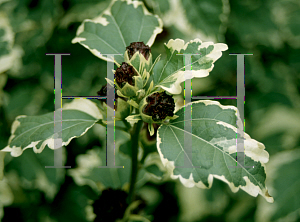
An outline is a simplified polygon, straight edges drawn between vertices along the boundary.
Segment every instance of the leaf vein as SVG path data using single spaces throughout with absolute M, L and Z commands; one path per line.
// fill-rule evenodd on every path
M 230 154 L 226 152 L 224 152 L 218 147 L 213 144 L 212 144 L 200 137 L 189 132 L 185 131 L 182 129 L 178 127 L 172 125 L 168 125 L 169 127 L 173 127 L 185 132 L 188 133 L 197 138 L 200 140 L 205 141 L 203 142 L 207 143 L 216 148 L 216 150 L 218 150 L 223 153 L 223 155 L 226 153 L 226 155 L 227 155 L 236 162 L 236 161 Z M 257 182 L 258 186 L 260 186 L 261 189 L 263 189 L 263 188 L 253 175 L 248 171 L 238 162 L 237 162 L 245 172 L 249 175 Z M 228 167 L 227 163 L 226 166 Z
M 119 26 L 116 21 L 114 17 L 112 15 L 111 17 L 112 19 L 115 24 L 118 31 L 123 42 L 125 49 L 126 47 L 126 45 L 123 34 L 122 33 Z
M 16 141 L 16 139 L 29 131 L 36 129 L 37 130 L 44 126 L 47 126 L 45 125 L 56 123 L 54 122 L 47 122 L 49 123 L 45 123 L 34 127 L 27 130 L 13 138 L 12 142 L 15 141 Z M 85 122 L 94 122 L 94 120 L 87 120 L 78 119 L 74 120 L 63 120 L 63 122 L 72 121 L 77 121 L 79 120 Z M 61 123 L 61 121 L 57 121 L 55 122 Z M 73 125 L 69 127 L 75 126 Z

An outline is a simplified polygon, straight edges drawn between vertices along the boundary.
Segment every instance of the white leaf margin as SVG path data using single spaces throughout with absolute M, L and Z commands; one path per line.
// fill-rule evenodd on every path
M 12 204 L 14 199 L 14 195 L 7 179 L 8 178 L 4 178 L 4 179 L 0 181 L 0 221 L 1 221 L 4 215 L 4 209 L 3 211 L 4 206 L 8 206 Z
M 64 142 L 62 140 L 62 146 L 67 146 L 73 138 L 76 138 L 81 136 L 85 134 L 90 128 L 94 126 L 97 120 L 102 119 L 102 115 L 96 104 L 92 102 L 88 99 L 84 99 L 80 98 L 81 99 L 75 99 L 70 103 L 65 104 L 62 109 L 66 110 L 70 109 L 77 110 L 84 112 L 92 116 L 97 119 L 90 127 L 86 128 L 86 130 L 79 136 L 74 136 L 68 139 L 68 141 Z M 27 146 L 23 148 L 14 146 L 12 147 L 9 145 L 2 149 L 0 152 L 10 152 L 12 156 L 17 157 L 21 155 L 22 155 L 23 151 L 29 148 L 33 148 L 34 153 L 41 153 L 44 149 L 47 144 L 49 148 L 54 150 L 54 134 L 52 137 L 45 140 L 44 140 L 39 149 L 35 146 L 42 140 L 32 142 Z M 12 140 L 15 136 L 14 134 L 16 130 L 20 125 L 20 123 L 17 119 L 28 117 L 25 115 L 19 115 L 21 116 L 17 116 L 11 127 L 11 135 L 8 141 L 8 144 L 10 144 Z
M 167 44 L 165 44 L 168 49 L 170 49 L 170 50 L 172 54 L 176 51 L 185 50 L 189 44 L 196 42 L 201 44 L 198 46 L 198 50 L 202 49 L 200 48 L 205 48 L 211 45 L 215 46 L 214 47 L 214 49 L 208 54 L 204 56 L 212 59 L 212 66 L 208 69 L 194 70 L 188 71 L 192 74 L 189 76 L 185 75 L 185 71 L 178 71 L 174 73 L 165 79 L 171 77 L 177 81 L 169 88 L 158 84 L 157 86 L 162 88 L 172 94 L 178 94 L 181 92 L 181 88 L 180 83 L 185 81 L 186 79 L 199 78 L 207 77 L 212 70 L 214 66 L 214 62 L 222 56 L 222 51 L 226 51 L 228 48 L 227 44 L 222 43 L 218 43 L 214 44 L 213 42 L 203 42 L 199 39 L 197 38 L 186 43 L 181 39 L 176 38 L 178 39 L 170 39 Z
M 185 10 L 182 4 L 181 0 L 169 0 L 170 8 L 170 10 L 164 14 L 162 16 L 163 21 L 167 27 L 174 26 L 181 32 L 186 34 L 188 38 L 189 37 L 198 37 L 202 39 L 209 40 L 213 40 L 213 41 L 217 40 L 216 37 L 212 36 L 208 36 L 201 31 L 194 28 L 189 22 L 187 18 Z
M 219 33 L 216 35 L 209 35 L 205 34 L 202 30 L 195 28 L 188 20 L 187 16 L 186 11 L 183 6 L 182 3 L 183 0 L 168 0 L 170 5 L 170 10 L 166 12 L 166 13 L 162 15 L 162 19 L 165 25 L 165 26 L 169 27 L 173 25 L 174 26 L 181 32 L 186 34 L 188 39 L 189 37 L 198 37 L 205 40 L 216 41 L 221 39 L 221 40 L 225 39 L 224 35 L 226 31 L 227 28 L 228 18 L 230 14 L 230 7 L 229 0 L 221 0 L 222 2 L 222 12 L 219 16 L 221 23 L 219 27 Z
M 76 184 L 80 186 L 87 185 L 91 186 L 96 192 L 105 188 L 102 182 L 97 181 L 97 182 L 91 179 L 87 178 L 91 173 L 94 169 L 96 169 L 102 165 L 105 164 L 105 160 L 102 160 L 99 155 L 101 151 L 100 150 L 99 148 L 94 148 L 92 149 L 87 151 L 87 153 L 85 154 L 78 155 L 77 159 L 76 157 L 76 162 L 78 166 L 77 168 L 67 170 L 67 174 L 69 175 L 73 178 Z M 151 173 L 145 172 L 144 176 L 136 181 L 136 184 L 140 184 L 138 186 L 143 184 L 147 181 L 151 180 L 152 178 L 152 181 L 158 181 Z M 119 157 L 117 157 L 121 159 L 125 159 L 129 158 L 128 156 L 119 152 L 118 153 Z M 116 144 L 117 149 L 119 148 L 122 143 L 124 143 L 124 141 L 118 141 Z M 128 185 L 129 182 L 126 182 L 123 186 L 122 188 L 127 189 Z M 112 174 L 113 173 L 111 170 L 107 170 Z M 141 154 L 141 150 L 139 150 L 139 155 Z
M 278 177 L 278 168 L 279 168 L 283 165 L 290 163 L 296 160 L 300 160 L 300 147 L 295 149 L 283 151 L 275 154 L 267 165 L 267 170 L 268 175 L 271 179 L 267 181 L 267 184 L 270 188 L 270 193 L 274 195 L 276 191 L 273 187 L 273 182 L 274 178 Z M 278 210 L 278 206 L 275 201 L 272 205 L 265 202 L 266 201 L 259 200 L 257 206 L 258 204 L 257 210 L 255 214 L 255 218 L 257 222 L 270 222 L 271 220 L 272 215 Z M 275 221 L 296 221 L 300 214 L 300 209 L 297 210 L 293 212 L 292 212 L 285 217 L 281 218 L 277 218 L 280 219 Z
M 111 11 L 111 9 L 114 3 L 118 1 L 126 2 L 128 6 L 129 5 L 133 5 L 134 7 L 135 8 L 142 7 L 145 16 L 146 15 L 152 15 L 158 19 L 159 26 L 154 29 L 153 33 L 146 44 L 150 47 L 153 45 L 155 39 L 157 34 L 161 33 L 163 29 L 163 23 L 161 19 L 156 15 L 154 15 L 148 11 L 143 2 L 139 1 L 125 0 L 112 0 L 110 4 L 106 10 L 97 17 L 91 20 L 92 19 L 85 19 L 82 23 L 78 28 L 75 36 L 79 36 L 83 31 L 84 33 L 84 23 L 87 22 L 91 22 L 98 23 L 104 26 L 106 26 L 110 23 L 102 16 L 105 15 L 112 16 Z M 75 37 L 72 41 L 73 44 L 78 43 L 82 45 L 90 51 L 97 57 L 106 61 L 111 62 L 116 62 L 114 61 L 113 61 L 109 58 L 102 55 L 99 51 L 95 49 L 91 49 L 90 47 L 83 43 L 81 42 L 86 40 L 86 38 L 79 37 Z
M 149 154 L 148 154 L 144 161 L 144 167 L 147 167 L 152 165 L 156 165 L 158 168 L 163 174 L 163 176 L 161 177 L 157 176 L 154 174 L 148 172 L 148 173 L 152 178 L 153 179 L 152 182 L 157 182 L 164 181 L 168 180 L 166 178 L 171 176 L 167 173 L 169 173 L 166 169 L 162 163 L 162 162 L 158 153 L 154 152 Z
M 2 29 L 5 31 L 4 35 L 0 37 L 0 42 L 2 42 L 3 41 L 8 43 L 8 47 L 10 51 L 9 54 L 3 55 L 0 58 L 0 74 L 8 70 L 12 67 L 17 56 L 17 50 L 15 49 L 13 49 L 14 41 L 15 36 L 11 26 L 9 22 L 8 16 L 2 12 L 0 14 L 0 29 Z
M 78 167 L 73 169 L 69 169 L 67 172 L 68 176 L 69 174 L 79 186 L 88 185 L 94 189 L 94 190 L 98 190 L 99 188 L 95 182 L 90 179 L 84 178 L 84 176 L 88 176 L 94 167 L 95 168 L 101 166 L 102 162 L 98 154 L 99 154 L 99 150 L 97 149 L 87 150 L 86 154 L 77 155 L 76 160 Z
M 99 109 L 96 104 L 92 102 L 88 99 L 78 98 L 80 99 L 75 99 L 71 102 L 69 103 L 65 103 L 63 106 L 63 110 L 67 110 L 72 109 L 78 110 L 86 113 L 92 116 L 97 119 L 103 119 L 103 116 L 99 110 Z
M 170 174 L 170 176 L 173 180 L 179 178 L 180 182 L 186 187 L 190 188 L 195 186 L 204 189 L 209 189 L 212 187 L 213 179 L 214 178 L 218 179 L 226 183 L 230 188 L 232 192 L 236 193 L 240 188 L 252 196 L 257 197 L 259 194 L 264 197 L 267 202 L 272 203 L 274 202 L 274 198 L 269 195 L 267 188 L 263 189 L 255 185 L 251 182 L 247 176 L 244 176 L 243 178 L 247 184 L 244 186 L 239 185 L 237 188 L 233 183 L 228 181 L 223 175 L 221 176 L 213 174 L 209 174 L 208 178 L 208 182 L 209 186 L 207 188 L 202 181 L 196 183 L 191 173 L 188 179 L 183 178 L 181 175 L 174 175 L 175 163 L 174 161 L 170 161 L 166 158 L 164 158 L 160 148 L 160 144 L 162 143 L 161 139 L 157 133 L 157 149 L 160 156 L 162 162 L 164 166 Z M 265 149 L 264 145 L 255 140 L 250 138 L 248 134 L 244 133 L 245 141 L 245 155 L 256 161 L 260 161 L 266 172 L 266 168 L 265 163 L 269 160 L 265 157 L 269 155 Z M 193 102 L 193 104 L 198 103 L 204 103 L 206 106 L 211 105 L 217 105 L 223 109 L 232 109 L 236 111 L 236 115 L 238 118 L 237 124 L 241 124 L 241 122 L 237 108 L 233 106 L 224 106 L 219 103 L 220 102 L 208 100 L 203 100 L 199 101 Z M 225 122 L 216 122 L 228 128 L 234 129 L 237 133 L 237 128 L 228 124 L 223 123 Z M 184 109 L 184 107 L 190 105 L 190 103 L 179 109 Z M 263 157 L 257 156 L 263 152 Z M 233 152 L 232 147 L 229 148 L 230 152 Z M 249 146 L 255 145 L 251 150 Z M 235 151 L 236 153 L 236 146 Z

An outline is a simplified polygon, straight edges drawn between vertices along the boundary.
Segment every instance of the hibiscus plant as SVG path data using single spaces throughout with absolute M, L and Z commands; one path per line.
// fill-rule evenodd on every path
M 221 105 L 218 101 L 206 100 L 198 100 L 186 104 L 176 96 L 184 90 L 181 84 L 194 78 L 208 77 L 215 63 L 227 49 L 227 44 L 207 42 L 196 39 L 186 42 L 180 39 L 171 39 L 163 45 L 166 54 L 154 58 L 151 51 L 157 35 L 163 31 L 162 19 L 148 11 L 142 2 L 127 0 L 114 0 L 101 15 L 91 20 L 87 19 L 82 22 L 72 43 L 79 43 L 100 59 L 114 64 L 114 70 L 107 70 L 113 72 L 114 79 L 107 78 L 107 73 L 100 73 L 107 80 L 107 84 L 99 86 L 99 91 L 95 93 L 99 100 L 93 101 L 89 99 L 75 99 L 62 107 L 62 145 L 67 146 L 73 138 L 81 137 L 93 128 L 105 141 L 109 132 L 114 132 L 114 143 L 106 142 L 106 149 L 92 149 L 82 156 L 77 168 L 70 169 L 69 173 L 79 185 L 88 184 L 99 192 L 99 197 L 91 203 L 92 210 L 90 212 L 94 221 L 150 221 L 152 216 L 143 214 L 144 200 L 137 192 L 147 181 L 159 181 L 167 179 L 179 180 L 185 187 L 211 188 L 214 180 L 220 180 L 227 184 L 233 193 L 241 189 L 252 196 L 261 195 L 268 202 L 274 202 L 265 185 L 266 175 L 265 163 L 269 161 L 269 156 L 263 144 L 253 139 L 248 134 L 240 135 L 236 126 L 244 124 L 236 107 Z M 20 156 L 25 149 L 32 148 L 35 153 L 41 153 L 46 146 L 54 150 L 55 136 L 53 129 L 54 117 L 53 112 L 39 116 L 18 116 L 12 125 L 11 134 L 8 144 L 2 151 L 9 152 L 15 157 Z M 238 138 L 244 138 L 244 157 L 245 165 L 240 165 L 236 158 L 236 142 Z M 187 137 L 192 145 L 192 153 L 188 154 L 185 148 Z M 114 105 L 109 105 L 107 101 L 108 93 L 113 93 Z M 107 153 L 113 150 L 113 163 L 107 163 Z M 191 54 L 191 64 L 186 64 L 184 55 Z M 187 121 L 190 121 L 191 131 L 186 130 Z M 186 118 L 186 110 L 192 111 L 189 119 Z M 184 167 L 188 159 L 190 167 Z M 114 131 L 105 130 L 112 126 Z

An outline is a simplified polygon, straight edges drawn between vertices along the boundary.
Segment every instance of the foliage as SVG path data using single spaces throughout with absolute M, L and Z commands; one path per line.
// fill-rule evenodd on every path
M 122 221 L 299 221 L 298 180 L 300 136 L 299 120 L 300 94 L 299 38 L 300 4 L 297 0 L 255 1 L 221 0 L 208 1 L 182 0 L 155 0 L 135 1 L 127 0 L 101 1 L 57 0 L 52 1 L 24 0 L 5 0 L 0 2 L 0 180 L 0 221 L 91 221 L 95 218 L 92 205 L 107 188 L 121 189 L 129 194 L 128 205 Z M 45 56 L 45 53 L 72 53 L 62 58 L 62 96 L 95 96 L 104 84 L 115 86 L 118 95 L 115 126 L 115 165 L 125 168 L 98 168 L 106 164 L 106 126 L 111 120 L 109 115 L 115 111 L 99 100 L 75 99 L 70 102 L 63 100 L 62 144 L 67 147 L 63 147 L 63 164 L 73 169 L 58 169 L 44 168 L 54 164 L 53 56 Z M 245 163 L 255 168 L 229 168 L 236 164 L 236 150 L 237 126 L 243 126 L 234 100 L 201 100 L 183 104 L 186 65 L 183 54 L 191 54 L 192 68 L 191 75 L 193 96 L 236 96 L 236 58 L 228 53 L 253 53 L 245 58 L 245 85 L 246 89 L 245 106 Z M 151 97 L 163 92 L 173 97 L 175 105 L 174 115 L 158 120 L 144 115 L 143 109 Z M 115 56 L 115 71 L 124 61 L 134 70 L 133 81 L 123 86 L 107 80 L 107 61 L 112 62 L 105 54 L 123 54 Z M 142 42 L 151 47 L 151 54 L 146 56 L 138 51 L 133 56 L 125 49 L 133 42 Z M 184 148 L 187 133 L 193 148 L 192 164 L 199 168 L 180 168 L 188 155 Z M 192 110 L 191 120 L 192 128 L 191 134 L 185 130 L 184 109 Z

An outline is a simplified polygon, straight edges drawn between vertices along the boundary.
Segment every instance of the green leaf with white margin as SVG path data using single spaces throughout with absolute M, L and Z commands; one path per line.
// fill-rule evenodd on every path
M 8 146 L 0 151 L 10 152 L 12 156 L 16 157 L 21 155 L 24 150 L 32 147 L 34 151 L 36 153 L 41 153 L 47 144 L 49 148 L 54 149 L 54 112 L 38 116 L 18 116 L 12 125 L 11 131 L 11 135 L 8 142 Z M 65 146 L 69 144 L 72 139 L 84 135 L 102 116 L 96 104 L 87 99 L 76 99 L 71 103 L 66 105 L 62 110 L 62 145 Z M 60 120 L 57 124 L 61 124 Z
M 156 179 L 159 180 L 163 179 L 166 174 L 167 173 L 165 168 L 162 164 L 159 154 L 156 152 L 152 152 L 154 153 L 151 153 L 145 158 L 144 165 L 145 170 L 152 176 Z
M 125 150 L 119 151 L 120 147 L 122 144 L 126 146 L 127 142 L 130 141 L 130 135 L 127 131 L 119 130 L 117 127 L 115 130 L 115 147 L 112 148 L 115 149 L 115 166 L 124 166 L 124 168 L 97 168 L 100 166 L 104 166 L 106 162 L 106 151 L 95 148 L 89 151 L 85 154 L 79 155 L 76 160 L 78 167 L 74 169 L 69 170 L 68 172 L 73 178 L 76 183 L 81 186 L 83 185 L 87 185 L 91 186 L 94 190 L 98 190 L 104 187 L 108 187 L 119 188 L 129 183 L 131 163 L 131 157 L 124 155 L 123 151 L 130 149 L 124 146 Z M 98 134 L 103 145 L 103 147 L 106 147 L 106 128 L 102 126 L 97 124 L 94 128 L 96 134 Z M 138 184 L 143 184 L 145 181 L 145 171 L 141 170 L 138 176 Z M 126 127 L 123 121 L 115 121 L 115 126 L 118 126 L 124 128 Z M 113 109 L 109 106 L 105 106 L 108 114 L 113 113 Z M 113 117 L 109 115 L 107 121 L 111 122 Z M 106 122 L 106 118 L 104 115 L 104 119 Z
M 11 172 L 16 172 L 20 181 L 23 181 L 23 183 L 20 182 L 20 187 L 29 190 L 38 190 L 43 192 L 47 200 L 53 200 L 65 178 L 66 169 L 62 168 L 59 168 L 55 170 L 51 168 L 45 168 L 45 166 L 54 166 L 54 150 L 48 149 L 50 148 L 45 148 L 42 153 L 37 154 L 28 149 L 24 151 L 21 158 L 15 158 L 8 155 L 8 164 L 4 165 L 7 172 L 5 176 L 8 178 Z M 65 165 L 66 161 L 66 149 L 67 148 L 63 147 L 62 158 L 62 165 Z M 14 184 L 19 181 L 14 180 Z
M 15 56 L 12 52 L 13 48 L 14 40 L 14 34 L 12 30 L 12 28 L 9 23 L 8 17 L 4 13 L 0 13 L 0 73 L 2 73 L 10 69 L 13 64 L 13 63 Z
M 280 152 L 275 155 L 273 155 L 270 161 L 267 165 L 267 173 L 269 178 L 270 178 L 267 182 L 270 192 L 274 197 L 274 204 L 269 204 L 262 200 L 258 200 L 258 205 L 256 213 L 256 221 L 260 222 L 281 221 L 287 221 L 294 222 L 299 221 L 300 217 L 300 203 L 299 199 L 300 193 L 300 148 L 296 149 Z
M 171 178 L 175 179 L 179 178 L 182 184 L 188 187 L 196 186 L 202 188 L 211 188 L 214 177 L 228 184 L 232 191 L 236 192 L 241 188 L 249 194 L 253 196 L 261 195 L 269 202 L 273 202 L 273 198 L 268 193 L 265 183 L 266 176 L 264 163 L 268 161 L 269 156 L 265 149 L 264 145 L 251 138 L 248 134 L 244 133 L 245 159 L 245 166 L 255 166 L 251 168 L 242 167 L 238 168 L 232 168 L 229 166 L 236 166 L 236 139 L 242 137 L 237 132 L 236 124 L 242 128 L 242 121 L 241 121 L 236 107 L 230 106 L 222 106 L 219 102 L 207 100 L 204 100 L 185 105 L 192 106 L 192 132 L 184 132 L 184 107 L 180 108 L 175 114 L 179 116 L 178 118 L 169 122 L 169 124 L 161 125 L 158 130 L 157 143 L 157 147 L 163 164 L 171 173 Z M 192 162 L 193 166 L 200 166 L 200 168 L 175 168 L 175 166 L 183 166 L 186 153 L 183 147 L 185 133 L 190 133 L 192 137 Z
M 227 21 L 230 10 L 229 1 L 227 0 L 204 0 L 200 1 L 194 0 L 182 0 L 181 2 L 185 12 L 187 19 L 192 26 L 196 28 L 202 32 L 207 36 L 213 36 L 218 39 L 219 34 L 224 34 L 226 28 L 223 23 Z
M 172 94 L 178 94 L 181 92 L 181 88 L 180 83 L 185 81 L 185 77 L 188 79 L 205 77 L 209 75 L 209 72 L 214 68 L 214 62 L 222 56 L 222 52 L 228 49 L 226 44 L 219 43 L 215 44 L 212 42 L 203 42 L 199 39 L 193 40 L 185 44 L 183 40 L 179 39 L 171 39 L 165 46 L 167 54 L 167 58 L 158 62 L 155 66 L 153 72 L 153 78 L 155 87 L 160 87 Z M 184 55 L 177 55 L 179 54 L 200 54 L 198 55 L 191 55 L 191 61 L 192 65 L 191 76 L 187 76 L 185 73 L 185 60 Z
M 96 56 L 104 60 L 111 61 L 102 54 L 124 54 L 126 47 L 130 45 L 131 42 L 138 42 L 143 41 L 146 45 L 151 46 L 155 39 L 156 35 L 162 32 L 162 22 L 159 17 L 148 12 L 143 3 L 139 1 L 125 0 L 113 0 L 109 7 L 98 17 L 92 20 L 86 19 L 79 27 L 76 36 L 72 41 L 72 43 L 79 43 L 92 52 Z M 117 63 L 121 64 L 124 58 L 122 55 L 114 56 Z
M 122 166 L 125 168 L 98 168 L 101 166 L 105 166 L 106 162 L 106 151 L 102 149 L 96 148 L 91 149 L 93 150 L 88 150 L 86 154 L 82 154 L 78 156 L 76 160 L 78 166 L 77 168 L 68 170 L 68 174 L 73 177 L 74 181 L 80 186 L 87 185 L 91 186 L 95 190 L 103 189 L 109 187 L 117 189 L 126 187 L 129 183 L 131 171 L 131 158 L 119 152 L 115 152 L 115 166 Z M 146 177 L 144 168 L 139 171 L 137 182 L 137 186 L 139 186 L 146 182 Z
M 0 182 L 0 220 L 1 222 L 4 215 L 4 211 L 3 208 L 4 206 L 8 206 L 12 204 L 13 203 L 14 195 L 10 187 L 6 178 L 5 178 L 1 181 Z
M 169 1 L 171 0 L 146 0 L 146 2 L 147 6 L 151 7 L 153 9 L 154 13 L 159 15 L 164 14 L 170 10 L 170 3 Z
M 159 156 L 157 152 L 153 152 L 147 155 L 145 159 L 143 159 L 145 154 L 148 150 L 142 149 L 140 146 L 139 151 L 138 159 L 142 165 L 142 169 L 143 169 L 147 172 L 148 172 L 151 177 L 151 179 L 155 180 L 157 183 L 157 181 L 162 179 L 166 171 L 165 167 L 162 164 Z M 121 152 L 129 157 L 133 156 L 132 155 L 132 149 L 131 140 L 129 140 L 123 144 L 119 147 L 120 152 Z M 147 177 L 147 179 L 150 179 L 150 177 Z

